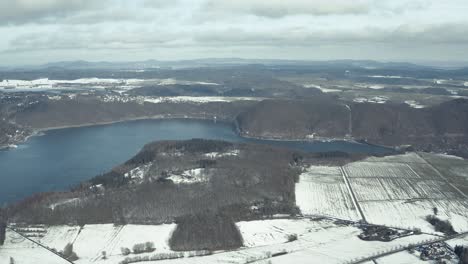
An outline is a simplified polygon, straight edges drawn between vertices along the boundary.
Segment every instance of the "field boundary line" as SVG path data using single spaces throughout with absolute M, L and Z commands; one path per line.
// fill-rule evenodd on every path
M 364 221 L 367 222 L 367 221 L 363 212 L 359 204 L 349 181 L 348 176 L 345 170 L 341 165 L 340 167 L 339 167 L 342 174 L 342 176 L 344 180 L 349 193 L 350 193 L 351 198 L 354 205 L 358 211 Z

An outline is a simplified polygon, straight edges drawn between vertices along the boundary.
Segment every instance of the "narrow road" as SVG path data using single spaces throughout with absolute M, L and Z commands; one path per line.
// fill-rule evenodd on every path
M 367 221 L 363 212 L 359 204 L 350 184 L 347 173 L 346 172 L 344 168 L 340 166 L 340 170 L 341 172 L 347 188 L 349 192 L 353 203 L 356 208 L 361 216 L 361 217 L 367 224 Z
M 352 126 L 352 110 L 350 106 L 346 104 L 345 103 L 345 107 L 349 110 L 349 117 L 348 132 L 349 137 L 352 137 L 352 132 L 353 134 L 352 129 L 353 129 Z

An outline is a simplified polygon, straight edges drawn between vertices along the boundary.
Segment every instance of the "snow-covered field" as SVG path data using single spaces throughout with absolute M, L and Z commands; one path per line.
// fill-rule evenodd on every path
M 70 80 L 51 80 L 47 78 L 40 78 L 42 79 L 30 80 L 2 80 L 0 83 L 0 90 L 22 91 L 43 90 L 79 88 L 90 89 L 97 89 L 114 88 L 126 90 L 140 87 L 146 84 L 165 85 L 172 85 L 176 84 L 187 85 L 218 85 L 220 84 L 209 82 L 202 82 L 179 80 L 168 78 L 170 79 L 125 79 L 103 78 L 85 78 Z
M 3 246 L 0 246 L 0 263 L 4 264 L 11 263 L 9 258 L 13 258 L 14 263 L 23 264 L 21 263 L 30 264 L 40 263 L 55 264 L 65 264 L 69 263 L 51 252 L 28 240 L 17 234 L 7 229 L 5 242 Z
M 389 242 L 369 242 L 361 240 L 356 236 L 362 231 L 355 227 L 337 225 L 329 220 L 317 221 L 306 219 L 293 220 L 289 219 L 278 219 L 262 221 L 239 222 L 238 226 L 245 240 L 246 247 L 234 251 L 224 252 L 216 252 L 212 255 L 205 256 L 148 262 L 154 264 L 183 264 L 246 263 L 265 263 L 269 262 L 282 264 L 287 263 L 342 263 L 352 260 L 376 255 L 397 248 L 422 241 L 435 239 L 435 237 L 428 235 L 409 236 Z M 291 234 L 297 234 L 297 240 L 289 242 L 284 238 Z M 270 257 L 279 253 L 285 255 Z
M 90 263 L 94 262 L 105 263 L 117 263 L 124 258 L 121 252 L 121 248 L 127 248 L 131 250 L 135 244 L 150 242 L 154 244 L 155 250 L 153 253 L 171 252 L 168 245 L 169 238 L 176 225 L 174 224 L 152 225 L 127 225 L 100 224 L 96 225 L 86 225 L 82 228 L 78 226 L 52 226 L 46 228 L 46 232 L 42 238 L 31 238 L 47 247 L 61 252 L 68 243 L 73 244 L 73 251 L 78 255 L 79 259 L 76 263 Z M 30 249 L 35 250 L 30 252 L 31 255 L 36 255 L 41 258 L 45 253 L 47 256 L 48 251 L 43 249 L 34 247 L 34 244 L 28 242 L 13 233 L 8 233 L 7 244 L 0 249 L 0 258 L 7 254 L 18 254 L 22 256 L 22 249 L 26 252 Z M 30 262 L 17 260 L 17 263 L 49 263 L 49 262 Z M 107 259 L 103 261 L 102 256 L 102 251 L 106 252 Z M 51 261 L 50 263 L 63 263 Z M 40 260 L 46 260 L 49 258 L 44 258 Z M 15 241 L 22 241 L 19 244 Z M 141 255 L 150 254 L 149 252 Z M 6 250 L 11 247 L 11 250 Z
M 414 178 L 421 178 L 406 164 L 399 163 L 377 162 L 368 162 L 364 161 L 362 162 L 357 162 L 351 163 L 343 167 L 349 177 L 377 177 Z
M 256 247 L 279 244 L 288 242 L 288 235 L 298 235 L 334 227 L 337 226 L 331 221 L 324 220 L 322 221 L 313 221 L 309 219 L 274 219 L 276 220 L 248 221 L 238 222 L 237 225 L 241 233 L 244 240 L 244 247 Z
M 407 179 L 395 178 L 351 178 L 350 182 L 355 194 L 358 201 L 371 201 L 384 200 L 407 199 L 411 199 L 418 198 L 419 194 L 412 188 L 411 183 Z
M 402 163 L 426 163 L 426 161 L 417 154 L 413 152 L 412 152 L 404 154 L 381 157 L 369 157 L 362 161 L 373 162 L 381 162 Z
M 280 219 L 237 222 L 237 225 L 244 239 L 244 247 L 237 250 L 224 252 L 219 251 L 207 256 L 187 257 L 189 252 L 185 252 L 185 257 L 170 260 L 150 261 L 145 263 L 171 264 L 186 263 L 190 264 L 233 263 L 262 263 L 261 261 L 268 260 L 272 263 L 341 263 L 373 256 L 416 243 L 433 240 L 438 238 L 430 235 L 414 235 L 387 242 L 363 241 L 356 236 L 362 232 L 358 227 L 337 224 L 327 219 Z M 113 264 L 118 263 L 127 257 L 142 256 L 152 256 L 171 252 L 168 245 L 168 240 L 176 224 L 148 226 L 135 225 L 115 226 L 110 223 L 100 225 L 86 225 L 82 228 L 67 226 L 48 228 L 46 236 L 39 241 L 60 248 L 68 243 L 73 243 L 73 248 L 80 259 L 74 263 L 92 263 Z M 16 263 L 67 263 L 46 250 L 37 247 L 16 235 L 7 233 L 6 245 L 0 251 L 0 260 L 7 260 L 12 253 L 15 257 Z M 155 248 L 154 252 L 126 256 L 122 255 L 121 248 L 127 248 L 132 249 L 133 245 L 146 242 L 152 242 Z M 383 258 L 381 263 L 401 263 L 392 261 L 411 259 L 408 255 L 402 253 Z M 107 259 L 102 258 L 102 251 L 106 251 Z M 292 235 L 296 235 L 297 239 L 288 239 Z M 270 258 L 279 253 L 285 254 Z
M 296 185 L 296 203 L 304 215 L 323 215 L 344 219 L 359 220 L 359 215 L 353 205 L 353 201 L 350 191 L 352 191 L 367 220 L 371 223 L 411 229 L 417 227 L 426 232 L 434 233 L 434 227 L 425 220 L 426 216 L 432 214 L 435 206 L 439 211 L 439 218 L 449 220 L 457 231 L 468 231 L 468 201 L 454 188 L 443 179 L 434 168 L 416 153 L 406 154 L 380 158 L 374 157 L 344 165 L 342 169 L 351 186 L 349 191 L 346 187 L 346 183 L 340 176 L 339 167 L 312 166 L 300 175 L 299 181 Z M 464 168 L 465 161 L 456 159 L 459 168 Z
M 371 201 L 359 203 L 368 222 L 370 223 L 411 229 L 415 227 L 420 228 L 423 232 L 435 233 L 434 227 L 425 220 L 425 216 L 433 214 L 433 208 L 438 207 L 438 217 L 442 219 L 446 219 L 450 221 L 456 231 L 468 231 L 468 206 L 467 201 L 457 200 L 396 200 L 394 201 Z
M 135 88 L 142 84 L 147 80 L 137 79 L 113 79 L 91 78 L 86 78 L 71 80 L 50 80 L 46 78 L 31 80 L 4 80 L 0 82 L 0 90 L 22 91 L 41 90 L 64 89 L 74 88 L 75 89 L 81 86 L 84 86 L 81 88 L 92 89 L 101 89 L 118 86 L 120 88 L 130 89 Z
M 299 181 L 296 185 L 296 203 L 303 214 L 310 215 L 325 215 L 344 219 L 355 220 L 361 219 L 352 201 L 349 191 L 348 191 L 339 167 L 311 166 L 305 172 L 300 175 Z

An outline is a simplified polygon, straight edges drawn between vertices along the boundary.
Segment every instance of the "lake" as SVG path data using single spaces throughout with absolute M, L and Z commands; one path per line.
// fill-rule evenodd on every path
M 310 152 L 339 151 L 370 153 L 383 153 L 391 150 L 385 148 L 363 144 L 342 141 L 324 142 L 310 142 L 276 141 L 249 139 L 243 138 L 237 135 L 230 124 L 196 120 L 140 120 L 104 125 L 61 129 L 48 131 L 42 136 L 33 137 L 16 149 L 0 151 L 0 171 L 2 183 L 0 187 L 0 205 L 24 198 L 34 193 L 49 191 L 65 190 L 69 187 L 107 171 L 132 157 L 147 143 L 158 140 L 177 140 L 199 138 L 224 140 L 234 142 L 253 142 L 277 145 Z

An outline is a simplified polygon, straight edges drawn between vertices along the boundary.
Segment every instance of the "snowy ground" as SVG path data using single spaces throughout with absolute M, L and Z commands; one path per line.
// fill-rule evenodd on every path
M 128 225 L 122 226 L 110 224 L 101 224 L 97 225 L 85 225 L 84 227 L 74 226 L 54 226 L 45 228 L 46 232 L 42 238 L 30 238 L 46 247 L 59 251 L 63 250 L 68 243 L 73 244 L 73 251 L 78 255 L 79 259 L 76 263 L 91 263 L 95 262 L 104 263 L 117 263 L 123 259 L 121 248 L 127 248 L 131 250 L 135 244 L 150 242 L 154 243 L 155 251 L 151 253 L 139 254 L 143 256 L 156 253 L 171 252 L 168 245 L 169 238 L 176 225 L 174 224 L 152 225 Z M 46 250 L 37 246 L 14 233 L 8 232 L 5 246 L 0 247 L 0 260 L 7 259 L 13 254 L 15 259 L 18 259 L 17 263 L 61 263 L 60 258 L 54 262 L 57 257 Z M 102 259 L 102 251 L 106 252 L 107 260 Z M 28 259 L 28 255 L 34 256 L 38 261 L 34 258 Z M 44 261 L 51 259 L 51 262 Z M 129 254 L 130 257 L 135 254 Z
M 342 263 L 374 256 L 413 244 L 434 240 L 439 237 L 423 234 L 400 238 L 390 242 L 375 242 L 363 241 L 356 236 L 362 232 L 357 227 L 338 224 L 331 220 L 325 219 L 280 219 L 237 222 L 237 225 L 244 239 L 244 247 L 237 250 L 224 252 L 219 251 L 207 256 L 188 257 L 189 252 L 184 253 L 185 257 L 169 260 L 152 261 L 144 263 L 170 264 L 187 263 L 199 264 L 224 263 L 265 263 L 262 261 L 271 261 L 271 263 Z M 57 248 L 62 248 L 68 243 L 73 243 L 75 251 L 80 258 L 76 263 L 92 263 L 113 264 L 118 263 L 128 257 L 150 257 L 170 253 L 168 240 L 176 224 L 150 226 L 134 225 L 116 226 L 109 224 L 102 225 L 87 225 L 82 228 L 75 226 L 60 226 L 47 228 L 47 235 L 38 241 Z M 7 260 L 13 254 L 17 263 L 68 263 L 46 250 L 42 249 L 14 234 L 7 233 L 7 242 L 0 252 L 0 260 Z M 405 251 L 376 260 L 378 264 L 397 263 L 418 263 L 416 257 Z M 155 252 L 124 256 L 121 252 L 121 248 L 127 248 L 132 249 L 133 245 L 151 241 L 155 247 Z M 297 235 L 297 240 L 287 240 L 292 235 Z M 107 259 L 102 258 L 102 251 L 106 251 Z
M 304 215 L 326 215 L 344 219 L 355 220 L 359 220 L 360 218 L 356 208 L 353 204 L 350 194 L 345 183 L 339 167 L 311 166 L 305 172 L 300 175 L 299 181 L 296 185 L 296 203 Z
M 0 83 L 0 90 L 15 91 L 51 90 L 58 89 L 58 90 L 82 88 L 87 89 L 95 89 L 116 88 L 126 90 L 140 87 L 146 84 L 165 85 L 181 84 L 184 85 L 219 85 L 215 83 L 205 82 L 197 82 L 172 79 L 134 79 L 90 78 L 86 78 L 71 80 L 52 80 L 45 78 L 32 80 L 2 80 Z
M 296 202 L 304 215 L 325 215 L 343 219 L 356 220 L 360 219 L 358 212 L 355 208 L 354 203 L 360 207 L 366 220 L 370 223 L 410 229 L 419 228 L 424 232 L 440 234 L 424 219 L 428 215 L 433 214 L 433 208 L 438 208 L 438 218 L 450 221 L 454 227 L 455 231 L 462 232 L 468 231 L 468 202 L 460 192 L 451 185 L 424 159 L 415 153 L 380 158 L 374 157 L 361 161 L 348 164 L 342 167 L 342 171 L 349 184 L 349 189 L 340 174 L 339 167 L 323 167 L 312 166 L 300 175 L 299 181 L 296 185 Z M 429 156 L 436 161 L 443 159 L 460 163 L 442 172 L 447 173 L 461 172 L 467 165 L 466 161 L 447 156 Z
M 10 258 L 14 258 L 14 263 L 23 264 L 21 263 L 30 264 L 40 263 L 55 264 L 64 264 L 68 263 L 68 262 L 49 251 L 22 237 L 19 235 L 7 229 L 5 243 L 3 246 L 0 246 L 0 263 L 4 264 L 11 263 Z
M 183 183 L 184 184 L 189 184 L 203 182 L 208 182 L 211 176 L 210 170 L 208 169 L 201 168 L 197 168 L 195 169 L 187 170 L 180 174 L 173 174 L 169 177 L 166 179 L 172 180 L 174 183 L 179 184 Z

